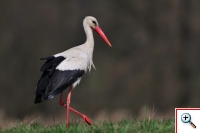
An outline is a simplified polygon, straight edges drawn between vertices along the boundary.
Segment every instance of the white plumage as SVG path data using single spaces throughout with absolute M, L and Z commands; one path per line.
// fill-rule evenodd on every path
M 76 47 L 74 47 L 68 50 L 58 54 L 54 55 L 55 57 L 62 56 L 66 58 L 65 60 L 58 65 L 56 69 L 64 71 L 65 70 L 74 70 L 78 69 L 86 71 L 88 70 L 90 71 L 92 65 L 95 69 L 95 67 L 92 60 L 93 50 L 93 49 L 88 53 L 82 50 L 82 47 L 86 46 L 84 44 Z

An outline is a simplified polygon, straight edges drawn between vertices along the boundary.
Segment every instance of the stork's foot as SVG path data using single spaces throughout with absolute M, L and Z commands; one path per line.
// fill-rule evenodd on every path
M 66 116 L 66 127 L 68 127 L 69 115 L 69 110 L 70 110 L 82 117 L 84 119 L 84 123 L 85 121 L 88 125 L 92 125 L 92 121 L 85 115 L 81 113 L 69 106 L 70 104 L 71 90 L 70 88 L 70 92 L 68 94 L 67 100 L 67 104 L 65 104 L 62 100 L 62 92 L 60 95 L 60 99 L 59 104 L 67 109 Z
M 92 125 L 92 121 L 85 115 L 82 116 L 84 120 L 85 123 L 86 121 L 88 125 Z

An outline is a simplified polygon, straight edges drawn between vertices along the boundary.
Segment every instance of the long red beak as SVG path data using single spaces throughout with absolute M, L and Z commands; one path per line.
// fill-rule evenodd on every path
M 104 33 L 99 26 L 96 26 L 94 29 L 104 40 L 111 48 L 112 46 L 111 44 L 105 35 Z

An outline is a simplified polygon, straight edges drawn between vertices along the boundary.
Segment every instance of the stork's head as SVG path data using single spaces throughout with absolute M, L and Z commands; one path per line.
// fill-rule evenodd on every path
M 112 47 L 111 43 L 109 41 L 105 35 L 104 33 L 99 26 L 98 22 L 97 22 L 96 18 L 95 18 L 91 16 L 87 16 L 84 20 L 84 22 L 88 25 L 99 34 L 110 47 Z

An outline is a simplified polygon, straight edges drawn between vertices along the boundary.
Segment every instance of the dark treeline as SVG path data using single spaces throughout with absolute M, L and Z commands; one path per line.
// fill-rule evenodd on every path
M 28 115 L 38 113 L 49 115 L 59 113 L 63 108 L 58 105 L 59 97 L 57 96 L 52 100 L 36 105 L 33 102 L 34 92 L 37 82 L 41 75 L 40 68 L 44 62 L 39 60 L 40 58 L 55 54 L 77 45 L 84 43 L 85 39 L 85 34 L 82 25 L 83 18 L 90 15 L 96 17 L 101 27 L 104 31 L 113 46 L 112 48 L 108 47 L 104 41 L 94 32 L 95 43 L 94 56 L 93 58 L 97 71 L 93 70 L 85 75 L 80 84 L 72 91 L 72 106 L 93 117 L 101 110 L 106 110 L 109 112 L 120 109 L 126 109 L 133 115 L 139 114 L 142 107 L 155 107 L 157 114 L 168 114 L 173 115 L 175 107 L 198 107 L 200 100 L 200 13 L 200 0 L 155 0 L 151 1 L 147 0 L 105 1 L 80 0 L 68 1 L 39 1 L 29 0 L 15 1 L 7 0 L 1 2 L 0 7 L 0 85 L 0 110 L 4 112 L 4 120 L 7 116 L 17 118 L 22 118 Z

